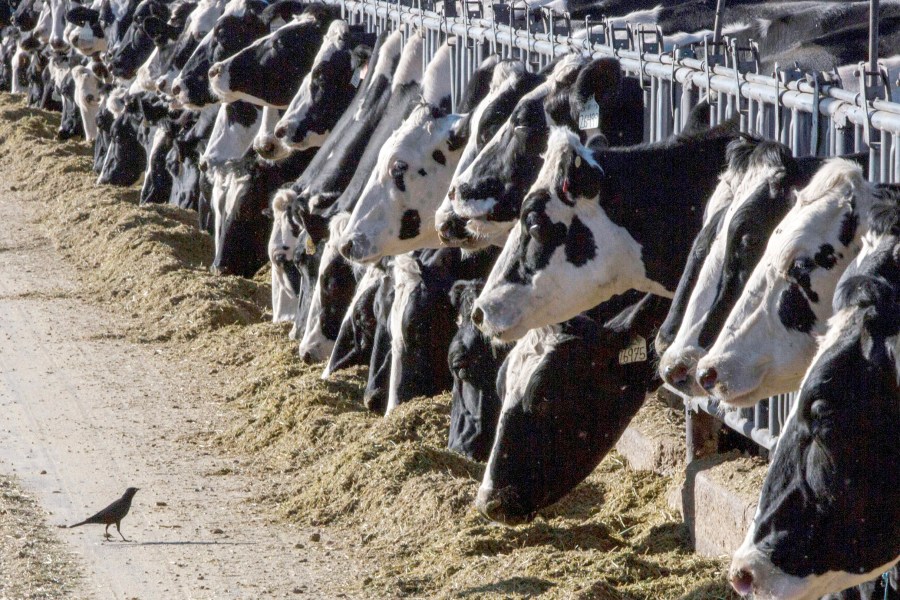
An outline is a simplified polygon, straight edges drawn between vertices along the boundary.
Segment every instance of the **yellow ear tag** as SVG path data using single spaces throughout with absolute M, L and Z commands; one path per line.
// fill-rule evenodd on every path
M 576 168 L 580 168 L 582 164 L 582 159 L 580 155 L 576 155 L 574 162 Z
M 307 237 L 305 241 L 305 248 L 306 254 L 311 255 L 315 254 L 316 250 L 316 246 L 314 242 L 313 242 L 311 238 Z

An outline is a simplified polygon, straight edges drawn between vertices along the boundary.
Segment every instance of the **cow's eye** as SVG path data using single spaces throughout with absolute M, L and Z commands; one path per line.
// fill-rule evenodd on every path
M 533 240 L 540 244 L 544 244 L 548 241 L 550 234 L 550 224 L 549 219 L 546 215 L 533 211 L 526 215 L 525 220 L 526 229 Z

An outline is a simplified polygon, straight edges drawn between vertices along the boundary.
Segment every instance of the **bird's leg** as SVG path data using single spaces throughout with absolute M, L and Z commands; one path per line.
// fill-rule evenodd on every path
M 121 537 L 123 541 L 128 542 L 131 540 L 127 540 L 121 532 L 119 522 L 117 522 L 115 523 L 118 533 L 119 531 L 120 537 Z
M 111 536 L 111 535 L 108 531 L 109 524 L 106 524 L 104 536 L 107 541 Z

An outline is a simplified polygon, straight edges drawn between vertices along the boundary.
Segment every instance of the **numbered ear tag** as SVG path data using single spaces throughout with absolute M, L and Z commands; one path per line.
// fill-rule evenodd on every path
M 647 346 L 645 338 L 641 336 L 636 336 L 627 347 L 619 352 L 619 364 L 622 365 L 639 362 L 643 362 L 647 360 Z
M 592 96 L 586 103 L 579 115 L 579 128 L 582 130 L 594 129 L 599 127 L 599 106 Z
M 355 88 L 358 88 L 361 82 L 362 78 L 361 70 L 362 69 L 358 68 L 354 70 L 351 81 L 351 85 Z
M 316 250 L 316 246 L 314 242 L 313 242 L 311 238 L 307 237 L 305 241 L 305 248 L 306 254 L 311 255 L 315 254 Z

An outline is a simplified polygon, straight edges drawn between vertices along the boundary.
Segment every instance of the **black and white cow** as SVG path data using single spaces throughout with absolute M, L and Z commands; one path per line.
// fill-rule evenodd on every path
M 274 128 L 273 135 L 284 144 L 293 149 L 298 150 L 321 146 L 355 97 L 361 83 L 366 80 L 371 53 L 376 41 L 376 35 L 359 31 L 345 21 L 337 20 L 330 25 L 310 71 L 304 78 L 299 89 L 287 109 Z
M 124 107 L 111 123 L 109 134 L 109 144 L 102 162 L 97 181 L 101 185 L 106 184 L 125 187 L 135 184 L 146 169 L 147 159 L 147 154 L 141 138 L 142 116 L 139 107 L 140 100 L 136 95 L 124 100 Z
M 465 220 L 467 230 L 475 237 L 501 246 L 518 215 L 524 198 L 541 168 L 543 151 L 552 126 L 565 126 L 586 140 L 586 134 L 579 129 L 580 116 L 588 102 L 593 101 L 599 106 L 598 129 L 613 146 L 640 144 L 643 137 L 643 100 L 639 85 L 635 79 L 623 77 L 618 60 L 609 58 L 599 59 L 589 62 L 582 55 L 567 55 L 556 64 L 546 82 L 521 99 L 508 120 L 468 168 L 456 178 L 455 185 L 448 193 L 454 213 Z
M 172 176 L 172 189 L 169 199 L 169 204 L 185 208 L 197 210 L 200 229 L 211 232 L 213 228 L 212 211 L 210 205 L 212 192 L 206 178 L 202 176 L 199 161 L 212 130 L 217 112 L 216 106 L 199 111 L 182 111 L 178 118 L 178 127 L 173 140 L 173 145 L 166 157 L 167 168 Z
M 463 117 L 456 129 L 456 134 L 460 141 L 465 140 L 465 146 L 450 183 L 449 190 L 457 188 L 459 177 L 469 166 L 504 124 L 521 98 L 546 80 L 542 73 L 529 73 L 521 61 L 505 60 L 498 63 L 492 75 L 488 96 L 472 111 Z M 465 227 L 466 221 L 453 213 L 451 198 L 448 192 L 435 214 L 435 223 L 441 243 L 448 245 L 459 245 L 471 248 L 485 245 L 473 240 Z
M 139 68 L 150 56 L 154 49 L 153 39 L 147 33 L 142 26 L 145 19 L 153 17 L 168 19 L 170 13 L 167 5 L 160 0 L 143 0 L 136 6 L 129 25 L 121 39 L 107 51 L 105 61 L 111 74 L 122 82 L 130 82 L 136 75 Z
M 309 72 L 330 23 L 339 16 L 339 9 L 319 4 L 309 4 L 300 17 L 259 40 L 227 59 L 214 63 L 209 70 L 209 83 L 214 93 L 224 102 L 243 100 L 257 105 L 287 108 L 305 76 Z
M 291 334 L 291 339 L 296 339 L 298 326 L 298 318 L 301 288 L 301 272 L 294 260 L 295 253 L 300 244 L 301 226 L 292 219 L 290 211 L 290 203 L 295 195 L 289 190 L 281 190 L 272 195 L 271 214 L 272 223 L 267 252 L 271 265 L 272 308 L 273 322 L 294 322 L 294 330 Z
M 473 321 L 487 334 L 507 342 L 518 338 L 530 329 L 561 322 L 629 288 L 670 297 L 678 283 L 694 238 L 703 224 L 703 205 L 715 189 L 719 173 L 725 166 L 726 147 L 734 137 L 734 121 L 730 121 L 699 136 L 682 137 L 660 143 L 623 148 L 595 149 L 584 146 L 573 131 L 560 127 L 551 132 L 543 166 L 522 207 L 519 225 L 514 228 L 473 311 Z
M 613 447 L 644 401 L 646 394 L 660 384 L 654 377 L 654 352 L 649 340 L 669 308 L 669 300 L 648 294 L 642 295 L 632 291 L 597 308 L 592 315 L 584 314 L 558 325 L 531 330 L 514 347 L 500 371 L 497 384 L 503 391 L 503 402 L 494 444 L 476 500 L 476 508 L 489 519 L 511 524 L 531 520 L 539 510 L 559 500 L 588 476 Z M 622 311 L 606 319 L 610 309 Z
M 360 155 L 351 151 L 351 147 L 343 147 L 343 165 L 352 164 L 355 170 L 343 190 L 332 184 L 331 198 L 335 198 L 332 205 L 322 192 L 315 197 L 311 197 L 308 189 L 305 196 L 310 197 L 309 210 L 300 216 L 308 233 L 316 240 L 327 234 L 327 227 L 323 227 L 335 213 L 352 212 L 376 165 L 380 151 L 390 137 L 409 115 L 419 102 L 423 75 L 423 60 L 424 36 L 418 31 L 406 41 L 390 81 L 390 94 L 386 104 L 379 102 L 383 107 L 380 118 L 365 140 L 365 148 Z M 378 64 L 375 69 L 371 86 L 380 87 L 384 82 L 384 76 Z M 345 176 L 333 179 L 326 175 L 325 183 L 320 178 L 315 182 L 319 185 L 346 180 Z M 345 238 L 340 248 L 342 256 L 353 256 Z M 364 104 L 357 113 L 362 120 L 370 120 L 373 115 L 364 113 Z M 358 135 L 370 127 L 361 127 L 352 132 Z M 386 47 L 393 38 L 387 38 Z M 323 146 L 319 154 L 327 150 Z M 341 192 L 335 197 L 334 192 Z M 355 162 L 347 163 L 354 158 Z
M 65 15 L 66 25 L 64 35 L 66 42 L 77 52 L 88 57 L 98 56 L 107 50 L 107 37 L 101 19 L 101 11 L 93 6 L 76 5 L 73 3 Z
M 450 291 L 456 282 L 463 279 L 486 276 L 497 255 L 492 251 L 464 252 L 457 248 L 424 249 L 394 258 L 394 298 L 390 313 L 391 351 L 390 381 L 387 412 L 391 411 L 400 404 L 419 396 L 433 396 L 452 388 L 453 378 L 447 364 L 449 346 L 457 330 L 456 318 L 457 313 L 450 301 Z
M 733 198 L 722 220 L 722 226 L 703 265 L 693 289 L 678 333 L 660 360 L 660 374 L 666 382 L 692 395 L 701 395 L 704 391 L 695 384 L 694 371 L 697 361 L 714 341 L 764 251 L 769 236 L 794 203 L 794 192 L 807 184 L 824 160 L 817 158 L 794 159 L 789 148 L 777 142 L 743 136 L 730 144 L 727 153 L 728 167 L 722 175 L 715 194 L 721 194 L 719 188 L 728 187 Z
M 357 285 L 353 298 L 343 317 L 334 346 L 322 375 L 322 379 L 327 379 L 333 373 L 357 365 L 370 365 L 378 323 L 375 312 L 375 300 L 384 279 L 390 276 L 393 268 L 392 258 L 386 257 L 380 261 L 369 266 Z
M 210 88 L 208 70 L 214 63 L 227 59 L 267 33 L 268 29 L 264 19 L 252 10 L 246 10 L 246 6 L 229 4 L 226 8 L 222 3 L 201 3 L 192 15 L 179 44 L 183 44 L 185 54 L 190 47 L 192 51 L 171 83 L 171 94 L 176 103 L 187 108 L 198 109 L 219 101 Z
M 364 276 L 366 268 L 349 262 L 337 251 L 340 236 L 350 217 L 347 213 L 341 213 L 332 218 L 329 224 L 331 232 L 323 250 L 302 339 L 299 345 L 299 354 L 303 362 L 310 364 L 326 360 L 332 354 L 341 326 L 354 298 L 357 284 Z
M 878 196 L 894 194 L 891 188 L 877 188 L 866 182 L 860 165 L 843 159 L 831 159 L 799 194 L 795 205 L 785 217 L 769 240 L 763 256 L 750 276 L 742 294 L 732 309 L 708 353 L 697 362 L 697 380 L 701 387 L 721 401 L 738 406 L 751 405 L 763 398 L 796 389 L 816 350 L 816 336 L 821 335 L 832 312 L 832 298 L 840 276 L 859 251 L 867 221 L 866 217 Z
M 308 152 L 298 153 L 278 162 L 260 161 L 251 151 L 241 160 L 231 162 L 222 169 L 226 174 L 223 190 L 225 198 L 218 198 L 213 203 L 215 218 L 215 242 L 216 251 L 212 266 L 216 273 L 252 277 L 268 260 L 267 245 L 270 235 L 271 222 L 264 213 L 273 194 L 285 183 L 297 177 L 308 164 L 312 153 Z
M 397 255 L 424 247 L 437 247 L 433 216 L 443 196 L 462 151 L 453 134 L 455 125 L 460 121 L 460 116 L 451 112 L 452 48 L 445 44 L 437 52 L 424 73 L 420 100 L 409 115 L 379 149 L 377 161 L 354 207 L 340 242 L 341 253 L 349 260 L 371 263 L 386 255 Z
M 138 69 L 134 86 L 142 91 L 154 93 L 160 91 L 159 80 L 165 81 L 167 77 L 180 70 L 187 58 L 185 51 L 178 55 L 178 51 L 182 49 L 179 45 L 191 14 L 196 8 L 196 3 L 183 2 L 174 5 L 167 21 L 164 15 L 146 17 L 140 25 L 153 42 L 154 48 L 149 57 Z M 178 57 L 183 61 L 177 67 L 173 64 Z
M 756 515 L 744 541 L 733 557 L 729 578 L 736 591 L 759 598 L 811 599 L 868 581 L 900 562 L 900 455 L 900 278 L 900 211 L 895 199 L 879 208 L 873 221 L 870 242 L 841 282 L 835 300 L 835 311 L 781 434 L 762 489 Z M 879 591 L 872 598 L 899 598 L 898 568 L 894 567 L 888 591 Z
M 327 236 L 327 219 L 317 214 L 331 209 L 354 175 L 355 166 L 359 161 L 390 100 L 392 79 L 400 58 L 403 40 L 399 31 L 389 35 L 382 34 L 373 51 L 370 71 L 350 107 L 342 117 L 306 171 L 291 187 L 295 199 L 291 206 L 296 221 L 303 224 L 304 228 L 316 242 Z
M 502 402 L 497 383 L 497 374 L 511 347 L 494 343 L 476 328 L 470 318 L 472 307 L 484 284 L 484 279 L 461 280 L 451 288 L 450 300 L 457 312 L 458 329 L 449 347 L 447 360 L 453 379 L 450 428 L 448 439 L 448 448 L 482 463 L 487 460 L 493 445 Z

